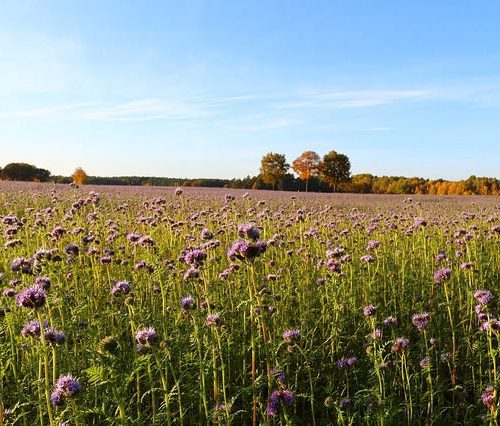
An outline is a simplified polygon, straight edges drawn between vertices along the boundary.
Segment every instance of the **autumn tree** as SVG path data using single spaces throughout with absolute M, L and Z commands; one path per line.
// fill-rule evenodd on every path
M 85 184 L 88 178 L 88 176 L 86 172 L 80 167 L 78 167 L 71 176 L 73 180 L 73 183 L 80 185 L 81 185 Z
M 329 185 L 335 193 L 335 188 L 341 183 L 350 181 L 350 161 L 346 155 L 337 153 L 337 152 L 333 150 L 323 156 L 323 160 L 320 165 L 320 178 Z
M 320 159 L 319 155 L 313 151 L 306 151 L 299 157 L 293 161 L 292 166 L 294 172 L 298 175 L 300 179 L 306 182 L 306 193 L 308 190 L 308 183 L 310 178 L 318 175 L 319 171 Z
M 271 152 L 262 157 L 260 170 L 262 177 L 263 182 L 272 185 L 273 190 L 277 184 L 281 188 L 282 183 L 290 167 L 290 165 L 286 162 L 285 155 Z

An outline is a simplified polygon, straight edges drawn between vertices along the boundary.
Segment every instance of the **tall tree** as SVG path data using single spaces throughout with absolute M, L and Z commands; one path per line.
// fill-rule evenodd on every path
M 78 167 L 71 176 L 75 184 L 81 185 L 85 184 L 88 178 L 88 176 L 86 172 L 80 167 Z
M 351 167 L 349 159 L 346 155 L 338 153 L 333 150 L 324 155 L 324 156 L 320 166 L 320 176 L 322 180 L 332 187 L 334 192 L 337 186 L 341 183 L 350 181 L 350 167 Z
M 25 163 L 9 163 L 3 168 L 1 178 L 6 180 L 25 181 L 35 181 L 44 182 L 48 180 L 50 176 L 50 172 L 47 170 L 38 168 L 33 165 Z
M 263 182 L 272 185 L 274 190 L 276 185 L 279 185 L 280 189 L 284 178 L 285 178 L 286 174 L 290 167 L 290 165 L 286 162 L 285 155 L 271 152 L 262 157 L 260 170 L 262 177 Z
M 318 175 L 319 171 L 320 159 L 319 155 L 313 151 L 307 151 L 303 153 L 302 152 L 301 156 L 294 160 L 292 164 L 292 167 L 295 173 L 297 173 L 300 179 L 306 182 L 306 193 L 308 190 L 308 183 L 310 178 Z

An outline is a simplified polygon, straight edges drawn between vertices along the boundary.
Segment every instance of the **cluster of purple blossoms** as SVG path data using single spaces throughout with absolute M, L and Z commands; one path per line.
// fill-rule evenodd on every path
M 424 313 L 414 314 L 412 317 L 412 322 L 417 329 L 419 331 L 423 331 L 427 326 L 429 321 L 430 315 L 429 313 L 425 312 Z
M 428 357 L 426 357 L 421 360 L 420 360 L 419 364 L 422 369 L 424 369 L 429 366 L 430 362 L 430 358 Z
M 198 249 L 192 249 L 194 250 L 187 251 L 181 258 L 183 262 L 193 267 L 198 267 L 202 265 L 204 261 L 207 257 L 207 253 L 205 251 Z
M 372 304 L 363 307 L 363 313 L 366 317 L 374 315 L 376 311 L 376 307 Z
M 383 325 L 389 327 L 393 327 L 397 325 L 397 319 L 391 315 L 383 320 Z
M 474 298 L 482 305 L 486 305 L 490 303 L 494 296 L 493 295 L 490 291 L 486 290 L 477 290 L 474 294 Z
M 156 332 L 154 328 L 152 327 L 146 327 L 137 331 L 135 335 L 135 339 L 138 343 L 142 344 L 149 345 L 153 343 L 157 340 L 158 337 Z
M 436 262 L 439 262 L 446 259 L 447 255 L 447 252 L 444 250 L 440 250 L 436 256 L 435 258 Z
M 237 260 L 253 259 L 265 252 L 267 248 L 267 243 L 263 241 L 259 242 L 249 242 L 245 240 L 240 240 L 233 243 L 230 247 L 227 252 L 227 257 L 231 260 L 239 259 Z
M 396 352 L 402 352 L 408 347 L 410 342 L 407 338 L 403 337 L 399 337 L 398 339 L 397 337 L 391 349 L 391 352 L 395 353 Z
M 290 343 L 300 340 L 301 336 L 301 334 L 299 330 L 293 329 L 288 329 L 283 332 L 282 337 L 286 342 Z
M 205 325 L 206 326 L 216 326 L 220 325 L 221 321 L 221 319 L 219 315 L 214 313 L 213 314 L 209 314 L 206 316 Z
M 67 255 L 72 256 L 78 256 L 79 252 L 79 247 L 75 244 L 68 244 L 64 249 L 64 251 Z
M 40 337 L 41 333 L 41 327 L 45 328 L 49 325 L 47 321 L 43 321 L 41 326 L 38 321 L 31 321 L 23 327 L 21 331 L 22 336 Z
M 451 277 L 451 273 L 452 273 L 451 269 L 446 268 L 442 268 L 437 271 L 434 274 L 433 278 L 435 283 L 438 284 L 449 279 Z
M 54 328 L 51 327 L 49 328 L 44 329 L 44 337 L 46 342 L 52 345 L 59 345 L 64 343 L 65 341 L 65 334 L 62 332 Z
M 267 414 L 273 417 L 278 414 L 281 403 L 282 402 L 287 406 L 292 406 L 295 400 L 295 397 L 293 392 L 289 390 L 285 389 L 280 389 L 272 392 L 269 403 L 267 409 Z
M 204 240 L 210 240 L 214 238 L 214 234 L 209 229 L 205 228 L 201 230 L 201 238 Z
M 28 274 L 32 274 L 33 272 L 34 260 L 31 258 L 27 258 L 21 257 L 19 258 L 15 258 L 12 262 L 10 266 L 11 271 L 16 272 L 20 271 L 21 273 Z
M 193 309 L 195 308 L 195 302 L 193 297 L 189 295 L 181 299 L 181 303 L 180 301 L 181 306 L 184 310 Z
M 41 287 L 45 290 L 49 290 L 51 286 L 51 282 L 50 278 L 46 277 L 36 277 L 35 280 L 35 285 L 37 285 Z
M 366 250 L 369 250 L 367 251 L 373 250 L 379 247 L 381 243 L 380 241 L 376 240 L 370 240 L 367 245 Z
M 481 396 L 481 399 L 484 405 L 491 411 L 493 410 L 496 402 L 495 391 L 493 387 L 494 386 L 489 386 Z
M 65 398 L 69 398 L 73 397 L 78 394 L 81 390 L 81 385 L 79 381 L 75 378 L 70 375 L 65 375 L 59 377 L 53 390 L 51 394 L 51 400 L 52 404 L 58 406 L 62 404 Z
M 20 293 L 16 297 L 16 302 L 19 306 L 29 308 L 38 308 L 42 307 L 45 303 L 46 299 L 46 293 L 42 286 L 36 285 L 26 289 Z
M 346 358 L 341 358 L 338 360 L 337 361 L 337 366 L 342 369 L 354 366 L 358 361 L 357 357 L 353 356 L 352 357 Z
M 369 255 L 364 255 L 360 257 L 360 261 L 361 260 L 366 263 L 371 263 L 375 261 L 375 258 L 373 256 Z
M 131 286 L 129 282 L 127 281 L 117 281 L 112 288 L 111 292 L 113 296 L 117 296 L 129 294 L 131 290 Z
M 260 237 L 260 231 L 256 226 L 254 223 L 248 223 L 246 224 L 240 225 L 238 228 L 238 234 L 242 237 L 246 237 L 251 239 L 255 241 L 259 239 Z

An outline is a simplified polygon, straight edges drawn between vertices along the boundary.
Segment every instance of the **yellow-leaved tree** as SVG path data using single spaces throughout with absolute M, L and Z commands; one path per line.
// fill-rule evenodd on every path
M 80 167 L 79 167 L 75 169 L 75 170 L 71 177 L 72 177 L 73 181 L 73 183 L 80 185 L 82 185 L 86 183 L 88 178 L 88 176 L 86 172 Z

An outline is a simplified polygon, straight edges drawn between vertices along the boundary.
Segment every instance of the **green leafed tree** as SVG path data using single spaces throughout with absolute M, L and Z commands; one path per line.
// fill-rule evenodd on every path
M 9 163 L 3 168 L 2 172 L 1 177 L 6 180 L 21 181 L 33 181 L 44 182 L 48 180 L 50 176 L 50 172 L 44 169 L 40 169 L 33 165 L 25 163 Z
M 338 153 L 333 150 L 323 156 L 323 160 L 320 165 L 320 178 L 326 183 L 335 191 L 339 184 L 350 181 L 350 167 L 351 167 L 349 159 L 346 155 Z
M 285 155 L 271 152 L 262 157 L 261 162 L 261 166 L 260 170 L 262 177 L 263 182 L 273 186 L 273 190 L 277 185 L 281 188 L 282 183 L 290 167 L 290 165 L 286 161 Z

